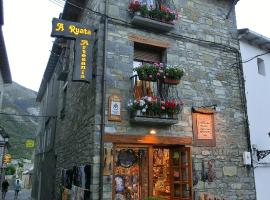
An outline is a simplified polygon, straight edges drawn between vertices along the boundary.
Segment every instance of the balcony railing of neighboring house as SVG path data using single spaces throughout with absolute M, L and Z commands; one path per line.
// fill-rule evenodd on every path
M 161 1 L 161 0 L 146 1 L 143 3 L 145 1 L 134 0 L 132 0 L 129 5 L 128 8 L 132 16 L 131 24 L 132 22 L 132 24 L 146 28 L 153 29 L 160 31 L 167 32 L 173 29 L 175 24 L 179 17 L 179 13 L 176 11 L 175 7 L 172 2 L 166 2 L 165 0 Z M 148 3 L 150 2 L 154 3 L 152 4 Z
M 178 116 L 181 112 L 183 107 L 183 103 L 178 93 L 177 87 L 180 81 L 180 79 L 183 75 L 183 71 L 175 67 L 169 69 L 174 71 L 176 76 L 177 74 L 179 79 L 174 79 L 169 76 L 165 69 L 160 70 L 156 71 L 157 67 L 153 65 L 146 64 L 137 68 L 136 67 L 138 75 L 131 76 L 132 92 L 133 96 L 130 100 L 128 106 L 130 113 L 130 121 L 133 123 L 148 125 L 170 125 L 178 123 Z M 154 74 L 146 74 L 145 71 L 151 72 Z M 152 70 L 148 69 L 152 67 Z M 167 74 L 167 77 L 164 75 Z M 174 70 L 178 70 L 177 72 Z

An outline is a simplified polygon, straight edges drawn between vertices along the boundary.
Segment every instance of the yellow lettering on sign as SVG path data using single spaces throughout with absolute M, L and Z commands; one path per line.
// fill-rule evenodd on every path
M 83 79 L 85 79 L 85 75 L 83 75 L 81 74 L 80 78 Z
M 86 69 L 86 66 L 81 66 L 81 69 L 84 70 Z
M 86 62 L 81 62 L 81 65 L 85 66 L 86 64 Z
M 89 45 L 89 41 L 87 40 L 81 40 L 81 41 L 80 45 L 84 47 L 81 48 L 86 49 L 86 46 L 85 45 L 89 46 L 87 45 Z
M 91 31 L 89 29 L 83 28 L 78 28 L 74 25 L 70 25 L 69 28 L 70 33 L 73 33 L 75 35 L 80 35 L 78 34 L 85 35 L 91 35 Z
M 82 58 L 81 61 L 86 62 L 86 58 Z
M 59 22 L 56 24 L 56 31 L 64 31 L 64 24 Z
M 82 54 L 82 58 L 86 58 L 86 54 Z

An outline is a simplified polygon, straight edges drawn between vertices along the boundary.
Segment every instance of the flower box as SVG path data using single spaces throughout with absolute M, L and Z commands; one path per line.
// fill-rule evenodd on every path
M 163 32 L 167 32 L 171 31 L 174 27 L 174 25 L 173 24 L 169 24 L 164 22 L 157 21 L 152 19 L 143 17 L 139 15 L 134 15 L 131 21 L 132 24 L 135 25 L 146 28 L 153 29 Z
M 129 5 L 128 8 L 132 15 L 132 18 L 131 23 L 142 27 L 145 28 L 153 29 L 161 31 L 167 31 L 167 32 L 173 29 L 174 27 L 173 23 L 174 24 L 179 18 L 179 12 L 175 10 L 170 9 L 168 6 L 162 5 L 157 6 L 153 5 L 148 5 L 148 3 L 143 2 L 143 3 L 137 0 L 132 0 Z
M 176 85 L 180 83 L 180 80 L 174 79 L 167 77 L 166 77 L 163 82 L 167 84 Z
M 161 118 L 157 117 L 141 116 L 133 116 L 130 118 L 130 122 L 134 124 L 143 124 L 152 125 L 165 126 L 172 125 L 178 123 L 178 118 Z
M 173 66 L 165 65 L 162 63 L 155 63 L 151 64 L 149 63 L 145 63 L 133 69 L 133 71 L 137 73 L 140 80 L 150 81 L 155 82 L 158 80 L 160 80 L 165 83 L 169 84 L 178 85 L 181 79 L 184 74 L 184 72 L 181 68 L 180 66 Z

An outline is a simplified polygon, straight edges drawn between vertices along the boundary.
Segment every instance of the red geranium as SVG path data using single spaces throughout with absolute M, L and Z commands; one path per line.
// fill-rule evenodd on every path
M 141 5 L 139 1 L 135 1 L 130 3 L 128 9 L 129 7 L 129 10 L 134 12 L 139 11 L 140 11 Z

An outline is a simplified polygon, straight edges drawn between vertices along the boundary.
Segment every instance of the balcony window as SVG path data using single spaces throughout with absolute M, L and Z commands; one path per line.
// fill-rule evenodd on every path
M 139 46 L 135 45 L 134 54 L 134 60 L 133 64 L 134 70 L 133 76 L 131 77 L 132 89 L 132 97 L 129 103 L 129 108 L 131 116 L 131 122 L 137 122 L 142 123 L 147 122 L 153 124 L 165 125 L 169 125 L 177 123 L 178 119 L 178 114 L 182 111 L 183 104 L 180 98 L 177 90 L 177 86 L 178 82 L 166 82 L 166 81 L 170 75 L 166 66 L 167 65 L 161 64 L 163 52 L 156 49 L 154 51 L 150 51 L 151 48 L 147 48 L 148 51 L 147 54 L 143 54 L 143 49 Z M 177 76 L 178 71 L 183 72 L 175 68 L 169 68 L 175 70 L 173 75 Z M 181 79 L 182 74 L 179 74 Z

